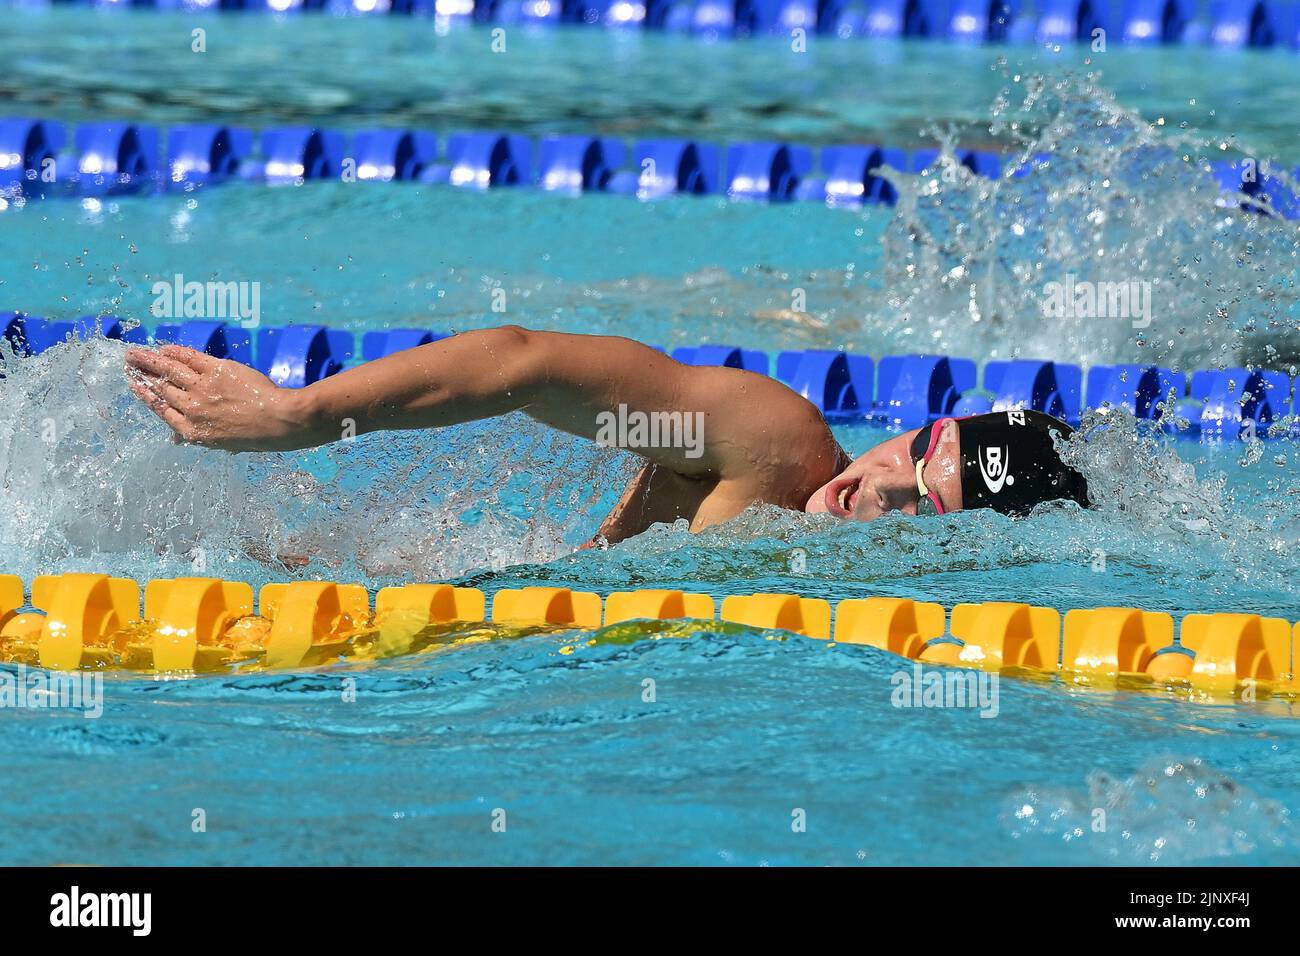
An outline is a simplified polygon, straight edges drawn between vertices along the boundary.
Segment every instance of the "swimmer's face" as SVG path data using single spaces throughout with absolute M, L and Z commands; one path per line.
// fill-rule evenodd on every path
M 920 429 L 915 429 L 886 440 L 857 458 L 834 479 L 816 491 L 807 502 L 805 510 L 811 513 L 828 512 L 838 517 L 851 520 L 872 520 L 891 510 L 913 515 L 917 513 L 920 496 L 911 449 Z M 956 422 L 949 421 L 942 426 L 933 455 L 922 471 L 923 480 L 929 491 L 938 497 L 944 512 L 959 510 L 963 507 L 960 480 L 961 469 L 959 427 Z M 928 425 L 924 430 L 928 439 L 931 430 Z

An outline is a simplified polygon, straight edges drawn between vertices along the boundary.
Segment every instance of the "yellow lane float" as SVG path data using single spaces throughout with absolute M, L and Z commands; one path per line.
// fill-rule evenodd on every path
M 1014 667 L 1053 670 L 1057 669 L 1060 644 L 1061 616 L 1057 609 L 1010 602 L 989 602 L 978 604 L 959 604 L 953 608 L 951 618 L 951 634 L 964 642 L 955 663 L 991 668 Z
M 364 586 L 357 584 L 339 584 L 328 582 L 295 582 L 290 584 L 266 584 L 259 593 L 259 612 L 270 624 L 263 637 L 260 629 L 248 633 L 250 650 L 259 646 L 267 667 L 291 667 L 301 665 L 310 653 L 313 662 L 340 655 L 349 640 L 370 623 L 369 593 Z
M 392 614 L 408 613 L 425 624 L 446 623 L 461 621 L 479 622 L 484 620 L 486 605 L 484 594 L 476 589 L 454 587 L 446 584 L 414 584 L 402 586 L 381 588 L 376 596 L 375 607 L 376 621 Z
M 14 575 L 0 575 L 0 660 L 36 660 L 36 644 L 44 624 L 44 615 L 21 612 L 25 602 L 25 590 L 22 580 Z
M 713 598 L 706 594 L 688 593 L 676 590 L 645 589 L 636 591 L 611 593 L 605 601 L 604 622 L 608 625 L 636 619 L 673 619 L 688 618 L 713 620 L 715 616 L 715 604 Z
M 253 614 L 253 590 L 247 583 L 204 578 L 181 578 L 172 580 L 156 579 L 146 585 L 144 599 L 144 618 L 138 640 L 127 644 L 128 665 L 156 671 L 181 671 L 216 667 L 229 658 L 223 643 L 227 631 L 236 621 Z
M 7 621 L 7 616 L 15 613 L 24 605 L 25 590 L 22 580 L 15 575 L 0 575 L 0 627 Z
M 1065 614 L 1062 665 L 1063 670 L 1093 677 L 1118 677 L 1123 674 L 1142 674 L 1154 660 L 1158 651 L 1172 644 L 1174 631 L 1173 619 L 1169 614 L 1148 612 L 1134 608 L 1106 607 L 1086 610 L 1071 610 Z
M 873 597 L 865 599 L 847 599 L 839 602 L 836 608 L 834 638 L 835 642 L 870 645 L 907 658 L 919 658 L 927 649 L 928 641 L 944 636 L 946 613 L 941 605 L 896 598 Z M 956 645 L 934 645 L 938 647 Z
M 825 600 L 778 592 L 726 596 L 718 607 L 711 595 L 660 588 L 615 592 L 603 600 L 597 593 L 554 587 L 530 587 L 497 591 L 490 608 L 482 591 L 443 584 L 411 584 L 380 589 L 371 608 L 369 592 L 360 584 L 313 581 L 266 584 L 256 598 L 249 583 L 197 577 L 152 580 L 142 590 L 133 580 L 98 574 L 72 573 L 33 578 L 28 601 L 20 578 L 0 574 L 0 660 L 60 669 L 120 667 L 163 674 L 218 670 L 235 664 L 271 668 L 311 666 L 346 656 L 389 656 L 450 639 L 486 639 L 500 632 L 471 624 L 592 629 L 634 620 L 721 620 L 764 629 L 777 629 L 838 643 L 872 646 L 912 660 L 963 667 L 1056 673 L 1073 683 L 1188 685 L 1211 696 L 1238 696 L 1246 684 L 1261 685 L 1267 694 L 1300 695 L 1292 649 L 1300 637 L 1300 624 L 1248 613 L 1187 614 L 1177 630 L 1171 614 L 1115 606 L 1067 611 L 1016 602 L 957 604 L 949 615 L 940 604 L 881 597 L 846 599 L 833 606 Z
M 522 589 L 498 591 L 494 598 L 492 608 L 492 621 L 496 623 L 518 625 L 559 625 L 597 628 L 601 626 L 601 600 L 597 593 L 574 591 L 564 588 L 540 587 L 527 587 Z
M 720 616 L 722 620 L 765 629 L 782 629 L 815 638 L 825 639 L 830 637 L 831 607 L 828 601 L 787 594 L 771 594 L 758 593 L 745 596 L 729 596 L 723 599 Z
M 1283 684 L 1291 680 L 1292 629 L 1288 621 L 1249 614 L 1217 613 L 1213 614 L 1189 614 L 1182 619 L 1180 630 L 1180 646 L 1194 652 L 1195 656 L 1188 677 L 1193 683 L 1231 692 L 1243 680 Z
M 140 617 L 140 589 L 134 580 L 85 573 L 74 573 L 54 576 L 38 576 L 31 585 L 32 605 L 45 613 L 39 631 L 35 631 L 37 659 L 41 666 L 57 670 L 68 670 L 85 666 L 108 666 L 114 662 L 120 647 L 120 631 Z M 36 621 L 28 619 L 27 623 L 34 627 Z
M 486 600 L 482 592 L 476 589 L 454 587 L 446 584 L 412 584 L 381 589 L 376 596 L 375 611 L 370 628 L 353 640 L 352 651 L 363 657 L 388 657 L 410 652 L 437 637 L 457 630 L 456 625 L 485 621 Z

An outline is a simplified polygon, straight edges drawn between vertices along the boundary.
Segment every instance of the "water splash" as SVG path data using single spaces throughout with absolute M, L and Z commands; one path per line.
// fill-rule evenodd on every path
M 15 357 L 6 345 L 0 346 L 0 370 L 4 376 L 4 408 L 0 415 L 0 480 L 6 505 L 0 518 L 0 538 L 12 561 L 36 570 L 45 562 L 71 561 L 96 553 L 145 553 L 183 557 L 206 539 L 230 536 L 234 525 L 238 462 L 227 456 L 203 456 L 199 449 L 166 441 L 146 440 L 148 412 L 124 390 L 121 346 L 100 341 L 60 346 L 38 357 Z
M 267 581 L 293 574 L 374 579 L 446 579 L 477 568 L 547 560 L 571 550 L 592 531 L 630 470 L 627 459 L 543 428 L 520 416 L 433 434 L 412 432 L 367 436 L 303 454 L 226 454 L 171 441 L 168 430 L 125 390 L 122 344 L 95 337 L 64 344 L 32 358 L 0 353 L 6 403 L 0 413 L 0 483 L 6 498 L 0 517 L 0 545 L 7 553 L 6 570 L 25 575 L 75 570 L 98 570 L 139 577 L 142 564 L 153 574 L 207 574 Z
M 1157 863 L 1174 865 L 1229 859 L 1282 850 L 1295 851 L 1295 838 L 1286 806 L 1260 795 L 1198 758 L 1186 760 L 1159 760 L 1146 764 L 1130 777 L 1116 777 L 1098 769 L 1089 774 L 1084 791 L 1034 787 L 1009 796 L 999 820 L 1013 838 L 1055 840 L 1077 849 L 1079 853 L 1098 862 L 1133 864 Z
M 1114 544 L 1117 533 L 1128 542 L 1129 553 L 1167 554 L 1171 563 L 1195 554 L 1197 565 L 1229 591 L 1231 582 L 1276 588 L 1279 593 L 1295 593 L 1295 580 L 1300 574 L 1300 509 L 1296 505 L 1297 484 L 1285 465 L 1296 448 L 1293 441 L 1272 442 L 1273 465 L 1279 477 L 1242 494 L 1232 489 L 1224 472 L 1197 474 L 1195 468 L 1179 456 L 1177 447 L 1159 432 L 1120 410 L 1087 412 L 1071 440 L 1059 445 L 1063 459 L 1086 474 L 1092 506 L 1087 519 Z M 1263 443 L 1256 439 L 1237 462 L 1238 472 L 1258 468 L 1263 455 Z
M 1084 363 L 1148 361 L 1182 368 L 1254 362 L 1284 368 L 1300 359 L 1300 321 L 1295 284 L 1298 228 L 1296 222 L 1221 208 L 1208 161 L 1241 156 L 1240 149 L 1201 140 L 1191 131 L 1172 133 L 1120 106 L 1094 75 L 1013 77 L 991 109 L 990 138 L 1011 145 L 1021 174 L 990 180 L 975 176 L 949 157 L 922 176 L 886 172 L 899 194 L 896 214 L 884 238 L 887 317 L 902 324 L 893 344 L 910 343 L 915 350 L 992 357 L 1045 357 Z M 1098 315 L 1063 318 L 1045 316 L 1045 286 L 1071 277 L 1088 282 L 1148 283 L 1152 303 L 1149 315 Z M 1286 176 L 1263 163 L 1261 174 Z

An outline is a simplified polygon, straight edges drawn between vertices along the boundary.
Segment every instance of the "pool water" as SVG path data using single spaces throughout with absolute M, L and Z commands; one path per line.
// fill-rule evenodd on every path
M 71 121 L 107 115 L 165 123 L 222 116 L 248 122 L 463 126 L 826 142 L 874 136 L 900 143 L 936 122 L 1054 157 L 1051 177 L 992 183 L 896 175 L 901 204 L 858 212 L 701 199 L 645 204 L 622 198 L 336 182 L 275 189 L 237 183 L 191 195 L 36 203 L 0 212 L 2 306 L 65 319 L 99 311 L 146 319 L 152 282 L 174 276 L 260 282 L 263 324 L 313 320 L 361 331 L 408 324 L 454 331 L 499 324 L 622 334 L 667 346 L 722 340 L 770 350 L 827 346 L 881 354 L 925 348 L 983 360 L 1024 355 L 1080 362 L 1157 361 L 1187 369 L 1254 360 L 1285 369 L 1300 360 L 1295 291 L 1296 224 L 1247 218 L 1221 207 L 1198 163 L 1227 138 L 1285 159 L 1300 157 L 1282 121 L 1293 87 L 1261 81 L 1295 60 L 1194 50 L 1112 52 L 1096 76 L 1072 53 L 837 42 L 790 63 L 750 46 L 583 30 L 511 34 L 511 53 L 491 60 L 483 30 L 435 31 L 423 22 L 209 18 L 209 59 L 188 53 L 189 18 L 55 12 L 0 23 L 15 110 Z M 894 678 L 911 665 L 880 651 L 735 626 L 655 622 L 602 629 L 465 636 L 417 654 L 290 673 L 238 673 L 171 681 L 107 674 L 104 717 L 3 708 L 0 751 L 15 783 L 1 813 L 0 863 L 467 863 L 898 864 L 1289 863 L 1297 858 L 1296 705 L 1277 701 L 1231 704 L 1004 677 L 993 720 L 973 709 L 893 707 Z M 376 434 L 306 454 L 232 456 L 179 445 L 123 388 L 120 344 L 93 338 L 4 365 L 0 426 L 2 571 L 24 575 L 93 569 L 145 579 L 195 571 L 261 584 L 289 576 L 247 555 L 251 550 L 313 557 L 299 576 L 379 585 L 441 579 L 487 591 L 546 583 L 602 592 L 657 585 L 723 594 L 786 590 L 831 600 L 889 594 L 944 603 L 1015 599 L 1063 608 L 1125 604 L 1175 613 L 1231 609 L 1300 618 L 1300 492 L 1293 439 L 1213 445 L 1155 434 L 1115 416 L 1076 449 L 1099 506 L 1087 513 L 1051 506 L 1020 522 L 985 512 L 854 525 L 761 507 L 699 535 L 664 525 L 606 551 L 577 551 L 618 496 L 632 461 L 515 418 L 433 433 Z M 1045 320 L 1036 305 L 1043 283 L 1072 272 L 1160 279 L 1151 327 L 1110 320 Z M 885 434 L 872 426 L 837 426 L 844 447 L 859 453 Z
M 781 37 L 722 42 L 659 33 L 580 28 L 505 27 L 505 52 L 494 54 L 491 30 L 457 23 L 445 29 L 427 18 L 240 15 L 219 16 L 127 10 L 86 11 L 56 7 L 3 18 L 0 37 L 7 64 L 0 86 L 7 113 L 84 121 L 111 117 L 160 123 L 219 121 L 254 127 L 301 121 L 343 127 L 490 128 L 535 135 L 554 132 L 625 137 L 693 136 L 720 142 L 778 138 L 815 145 L 867 141 L 909 146 L 927 141 L 922 131 L 951 123 L 971 133 L 971 146 L 988 137 L 988 106 L 1003 86 L 1002 67 L 1034 74 L 1088 66 L 1105 72 L 1107 86 L 1123 103 L 1171 130 L 1189 125 L 1259 155 L 1300 163 L 1300 148 L 1291 119 L 1300 105 L 1292 50 L 1228 51 L 1199 46 L 1134 47 L 1112 44 L 1103 54 L 1074 48 L 848 40 L 812 36 L 803 54 Z M 205 29 L 207 53 L 191 52 L 194 29 Z

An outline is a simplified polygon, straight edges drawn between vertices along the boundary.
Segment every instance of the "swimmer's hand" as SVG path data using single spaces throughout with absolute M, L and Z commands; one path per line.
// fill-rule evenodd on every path
M 132 348 L 125 354 L 129 389 L 175 432 L 181 440 L 209 447 L 233 451 L 292 451 L 320 442 L 310 429 L 303 407 L 302 390 L 280 388 L 262 373 L 235 361 L 219 359 L 180 345 L 166 344 L 159 349 Z

